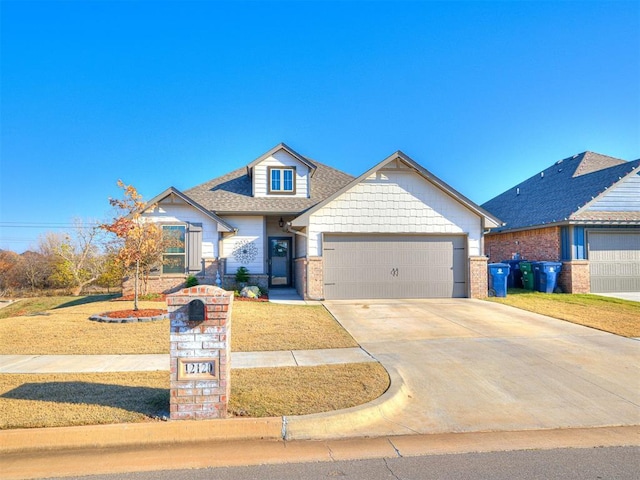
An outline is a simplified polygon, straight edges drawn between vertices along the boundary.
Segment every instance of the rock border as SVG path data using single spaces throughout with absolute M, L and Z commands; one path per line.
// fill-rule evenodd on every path
M 167 313 L 160 315 L 149 317 L 134 317 L 116 318 L 108 317 L 107 313 L 103 313 L 90 316 L 89 320 L 98 322 L 103 323 L 129 323 L 146 322 L 163 320 L 169 318 L 169 314 Z

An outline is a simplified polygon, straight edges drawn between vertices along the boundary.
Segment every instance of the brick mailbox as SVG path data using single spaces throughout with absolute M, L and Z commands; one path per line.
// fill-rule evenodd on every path
M 167 302 L 170 321 L 170 416 L 171 420 L 226 418 L 227 408 L 230 391 L 230 335 L 233 294 L 214 286 L 197 286 L 188 288 L 167 296 Z

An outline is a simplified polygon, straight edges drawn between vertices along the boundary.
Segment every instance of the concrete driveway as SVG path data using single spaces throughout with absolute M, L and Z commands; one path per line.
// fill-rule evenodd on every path
M 392 387 L 385 397 L 364 408 L 356 408 L 334 414 L 291 418 L 287 427 L 290 438 L 302 438 L 339 436 L 346 429 L 350 435 L 388 435 L 392 434 L 530 430 L 635 425 L 640 424 L 640 342 L 498 304 L 470 299 L 424 300 L 335 301 L 324 304 L 366 351 L 386 367 L 392 378 Z

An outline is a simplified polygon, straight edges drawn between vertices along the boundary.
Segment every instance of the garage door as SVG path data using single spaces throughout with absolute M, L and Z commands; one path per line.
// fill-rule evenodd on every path
M 330 235 L 326 234 L 323 241 L 324 277 L 325 299 L 426 298 L 467 297 L 467 267 L 466 236 L 354 235 Z
M 592 293 L 621 292 L 640 292 L 640 232 L 602 232 L 588 231 L 588 256 L 590 265 L 591 289 Z

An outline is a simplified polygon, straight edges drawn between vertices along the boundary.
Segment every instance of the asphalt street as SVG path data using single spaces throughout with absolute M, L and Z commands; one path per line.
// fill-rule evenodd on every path
M 194 470 L 178 470 L 143 473 L 74 477 L 65 477 L 77 480 L 303 480 L 331 479 L 342 478 L 353 480 L 478 480 L 482 479 L 503 480 L 561 480 L 611 479 L 620 480 L 637 480 L 640 469 L 640 449 L 636 447 L 613 447 L 606 448 L 539 450 L 408 457 L 361 460 L 253 466 L 249 467 L 213 468 Z

